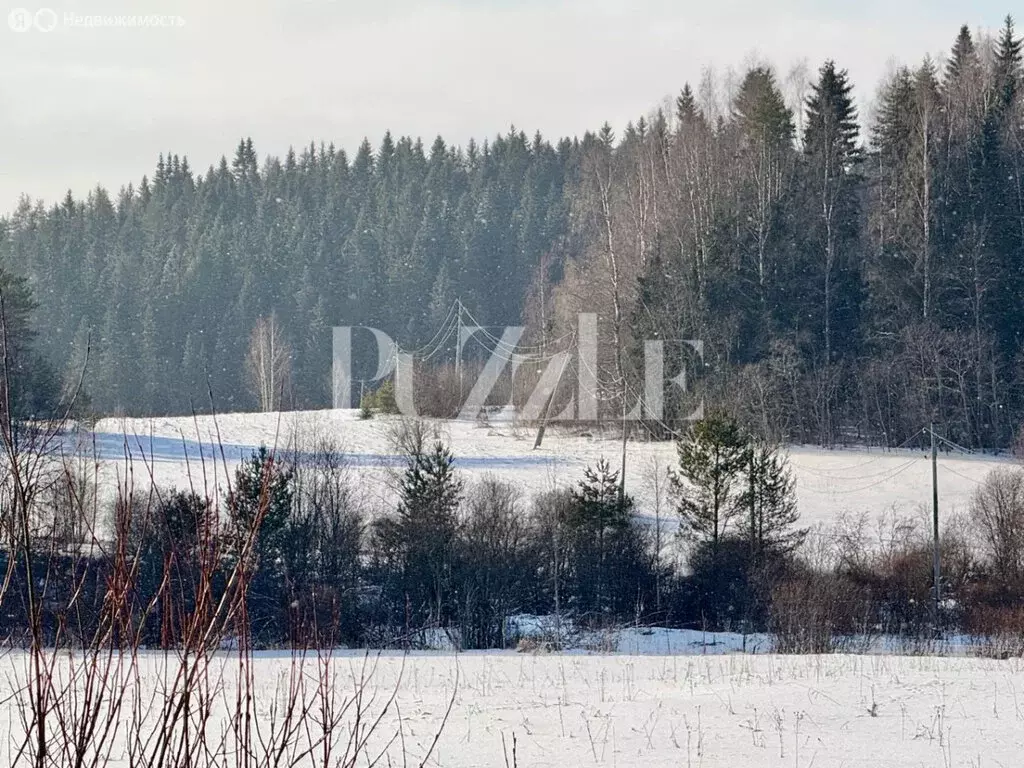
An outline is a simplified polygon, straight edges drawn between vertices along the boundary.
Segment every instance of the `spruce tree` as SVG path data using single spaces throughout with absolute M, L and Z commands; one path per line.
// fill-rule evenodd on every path
M 60 384 L 52 367 L 36 351 L 36 333 L 31 324 L 31 315 L 37 306 L 25 278 L 15 276 L 0 265 L 0 419 L 9 436 L 11 427 L 28 420 L 43 420 L 56 416 L 60 392 Z
M 1005 110 L 1011 108 L 1020 88 L 1022 73 L 1022 61 L 1024 61 L 1024 39 L 1015 36 L 1015 25 L 1012 16 L 1007 15 L 996 46 L 994 73 L 994 88 L 999 108 Z
M 946 64 L 944 79 L 946 83 L 954 83 L 972 77 L 980 65 L 975 44 L 968 25 L 964 24 L 960 29 Z
M 751 358 L 768 345 L 768 336 L 773 330 L 771 299 L 774 295 L 786 246 L 783 229 L 784 221 L 782 210 L 791 190 L 795 128 L 792 111 L 787 107 L 772 70 L 766 67 L 756 67 L 748 71 L 733 102 L 733 126 L 736 132 L 738 168 L 742 186 L 737 202 L 736 218 L 741 235 L 734 248 L 745 256 L 741 260 L 741 280 L 731 279 L 727 281 L 733 287 L 731 304 L 747 339 L 743 347 Z M 756 296 L 756 303 L 748 299 Z
M 814 313 L 819 317 L 822 358 L 826 366 L 855 350 L 859 317 L 861 277 L 853 250 L 858 228 L 858 166 L 862 156 L 858 141 L 859 129 L 852 95 L 853 87 L 845 70 L 839 70 L 831 59 L 822 66 L 806 105 L 805 130 L 803 140 L 806 213 L 808 217 L 807 273 L 816 276 L 818 304 Z
M 454 467 L 454 457 L 442 442 L 436 441 L 431 448 L 413 450 L 400 480 L 398 506 L 394 516 L 380 519 L 375 525 L 378 550 L 383 558 L 393 605 L 410 605 L 415 622 L 425 621 L 434 626 L 444 626 L 453 614 L 453 599 L 452 590 L 457 567 L 458 512 L 461 504 L 464 486 Z
M 227 495 L 228 513 L 235 539 L 236 553 L 251 542 L 257 566 L 272 567 L 279 555 L 286 524 L 291 513 L 294 490 L 294 470 L 264 446 L 260 446 L 235 472 L 234 485 Z
M 586 467 L 583 478 L 572 491 L 572 502 L 566 523 L 573 542 L 573 569 L 576 585 L 575 601 L 577 609 L 585 613 L 606 613 L 622 607 L 616 585 L 633 583 L 631 572 L 637 564 L 629 562 L 629 535 L 634 502 L 629 495 L 622 494 L 618 474 L 612 470 L 605 459 L 600 459 L 594 467 Z
M 687 82 L 676 99 L 676 119 L 682 129 L 688 128 L 691 124 L 701 118 L 691 86 Z
M 795 490 L 795 482 L 787 460 L 776 446 L 759 440 L 753 442 L 748 452 L 747 463 L 741 483 L 742 489 L 737 502 L 739 508 L 745 512 L 740 518 L 742 535 L 750 542 L 752 554 L 757 558 L 765 554 L 777 555 L 788 554 L 802 543 L 808 531 L 796 527 L 799 520 Z

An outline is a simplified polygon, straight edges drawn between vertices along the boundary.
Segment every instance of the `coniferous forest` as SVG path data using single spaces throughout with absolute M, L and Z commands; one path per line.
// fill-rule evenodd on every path
M 856 84 L 876 93 L 874 104 L 859 104 L 842 61 L 825 61 L 794 89 L 766 64 L 726 78 L 709 73 L 683 86 L 673 102 L 617 130 L 606 124 L 580 137 L 553 139 L 517 130 L 462 146 L 388 134 L 349 153 L 325 142 L 262 160 L 250 138 L 205 171 L 171 148 L 151 175 L 121 188 L 48 204 L 24 201 L 0 225 L 0 265 L 28 282 L 34 349 L 67 385 L 78 377 L 89 349 L 84 388 L 94 413 L 165 414 L 259 408 L 262 402 L 246 381 L 246 359 L 254 329 L 271 316 L 290 350 L 290 388 L 285 407 L 316 408 L 331 405 L 331 326 L 366 325 L 381 328 L 410 350 L 428 344 L 458 298 L 481 324 L 527 326 L 536 339 L 566 334 L 577 311 L 598 311 L 603 335 L 624 352 L 615 375 L 626 378 L 644 338 L 701 339 L 705 345 L 704 393 L 774 440 L 898 444 L 932 420 L 962 446 L 997 448 L 1013 444 L 1024 407 L 1024 77 L 1021 37 L 1010 19 L 990 37 L 961 28 L 944 59 L 897 68 L 880 84 Z

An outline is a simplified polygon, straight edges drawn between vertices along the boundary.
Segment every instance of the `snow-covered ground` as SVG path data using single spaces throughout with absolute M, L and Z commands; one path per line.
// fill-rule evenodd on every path
M 397 685 L 397 699 L 371 743 L 373 751 L 387 747 L 387 758 L 378 765 L 419 765 L 430 748 L 454 693 L 452 712 L 427 765 L 452 768 L 490 766 L 657 766 L 714 768 L 896 766 L 974 767 L 1019 765 L 1024 749 L 1024 667 L 1019 660 L 874 656 L 609 656 L 484 653 L 387 655 L 380 658 L 369 686 L 377 712 Z M 288 688 L 292 659 L 286 654 L 258 655 L 255 662 L 255 709 L 266 722 Z M 28 671 L 23 655 L 4 659 L 8 674 L 0 678 L 0 727 L 13 734 L 0 749 L 0 759 L 9 765 L 24 715 L 8 696 L 11 685 Z M 229 657 L 216 660 L 214 677 L 223 686 L 215 701 L 210 733 L 223 733 L 226 712 L 234 703 L 234 667 Z M 142 654 L 139 661 L 143 703 L 162 689 L 166 659 L 158 654 Z M 354 653 L 335 656 L 339 694 L 345 696 L 361 673 L 362 656 Z M 127 750 L 115 747 L 111 766 L 128 765 Z M 338 738 L 345 738 L 350 723 L 334 728 Z M 126 724 L 115 735 L 119 743 L 126 741 Z
M 986 766 L 1019 766 L 1024 742 L 1024 661 L 976 658 L 963 649 L 943 648 L 947 656 L 898 656 L 884 644 L 869 655 L 777 656 L 768 637 L 662 629 L 626 629 L 607 636 L 588 636 L 566 653 L 387 653 L 379 658 L 370 688 L 379 707 L 397 688 L 396 706 L 383 719 L 372 746 L 389 752 L 379 764 L 418 765 L 429 750 L 454 694 L 450 716 L 426 766 L 652 766 L 695 767 Z M 328 436 L 350 457 L 355 481 L 371 500 L 391 503 L 388 466 L 397 460 L 388 436 L 394 419 L 359 420 L 351 410 L 283 414 L 227 414 L 216 418 L 104 419 L 85 440 L 94 447 L 107 493 L 119 482 L 140 488 L 152 480 L 164 486 L 220 487 L 241 458 L 260 444 L 299 451 Z M 931 468 L 922 451 L 827 450 L 795 446 L 788 449 L 804 523 L 829 525 L 843 512 L 916 514 L 931 503 Z M 584 468 L 604 456 L 617 467 L 621 445 L 616 441 L 550 429 L 540 449 L 533 450 L 534 432 L 506 423 L 443 422 L 437 425 L 469 480 L 489 474 L 521 485 L 526 496 L 580 479 Z M 627 487 L 648 520 L 656 508 L 655 483 L 676 460 L 672 443 L 629 443 Z M 942 454 L 938 476 L 943 515 L 962 510 L 987 472 L 1009 459 Z M 288 687 L 294 659 L 285 652 L 256 654 L 255 705 L 263 726 Z M 18 700 L 9 693 L 27 676 L 26 657 L 14 652 L 0 660 L 0 727 L 16 733 L 23 722 Z M 159 694 L 173 660 L 154 652 L 139 655 L 140 702 Z M 223 732 L 234 697 L 236 661 L 218 656 L 220 693 L 215 700 L 214 731 Z M 364 661 L 361 652 L 340 651 L 333 660 L 341 682 L 350 685 Z M 661 515 L 672 525 L 671 501 L 661 493 Z M 127 765 L 127 750 L 116 750 L 111 766 Z M 519 633 L 542 619 L 516 617 Z M 13 756 L 0 747 L 0 764 Z
M 122 455 L 126 444 L 137 461 L 132 474 L 134 485 L 147 482 L 149 475 L 163 485 L 212 487 L 254 446 L 304 447 L 319 436 L 331 436 L 351 458 L 362 488 L 371 499 L 386 503 L 391 499 L 384 466 L 396 460 L 387 435 L 396 420 L 384 417 L 361 421 L 355 411 L 330 410 L 276 414 L 227 414 L 216 417 L 133 419 L 103 419 L 94 428 L 106 478 L 128 477 Z M 831 524 L 842 512 L 865 513 L 872 519 L 893 511 L 910 516 L 931 508 L 931 469 L 928 454 L 920 450 L 845 449 L 831 450 L 794 446 L 788 450 L 804 525 Z M 455 454 L 458 465 L 469 479 L 492 475 L 519 484 L 527 495 L 578 481 L 585 467 L 603 457 L 619 467 L 621 445 L 616 439 L 581 435 L 549 428 L 540 450 L 533 450 L 535 432 L 503 421 L 486 425 L 464 421 L 436 422 Z M 665 493 L 665 469 L 675 464 L 675 449 L 671 443 L 629 442 L 626 487 L 637 499 L 640 514 L 653 519 L 657 505 L 655 477 L 662 483 L 660 516 L 671 521 L 671 504 Z M 943 516 L 965 509 L 975 488 L 992 468 L 1009 459 L 944 453 L 939 458 L 938 482 Z M 209 447 L 217 443 L 225 445 L 224 457 Z M 198 444 L 206 446 L 201 457 Z

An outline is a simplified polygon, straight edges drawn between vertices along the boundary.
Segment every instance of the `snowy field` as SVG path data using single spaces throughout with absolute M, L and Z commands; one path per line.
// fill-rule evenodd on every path
M 391 500 L 386 466 L 400 462 L 387 438 L 393 418 L 358 419 L 356 411 L 327 411 L 275 414 L 227 414 L 212 418 L 103 419 L 87 439 L 94 442 L 108 482 L 129 477 L 137 488 L 151 476 L 162 485 L 209 487 L 221 484 L 225 474 L 257 445 L 304 448 L 318 437 L 329 436 L 348 454 L 360 487 L 370 501 L 388 505 Z M 788 452 L 796 480 L 799 505 L 805 525 L 832 524 L 841 513 L 867 514 L 871 520 L 894 511 L 901 515 L 923 514 L 931 505 L 931 469 L 928 454 L 920 450 L 830 450 L 794 446 Z M 577 482 L 584 468 L 604 456 L 617 468 L 621 447 L 616 439 L 573 435 L 550 428 L 539 450 L 533 450 L 535 432 L 509 423 L 479 424 L 460 420 L 436 423 L 455 453 L 457 465 L 470 481 L 488 474 L 520 485 L 526 495 Z M 671 443 L 630 442 L 627 463 L 626 489 L 637 498 L 639 513 L 651 520 L 657 509 L 656 479 L 662 484 L 660 516 L 672 521 L 671 503 L 666 497 L 665 468 L 675 465 L 675 449 Z M 975 488 L 991 469 L 1008 459 L 945 453 L 940 454 L 938 476 L 943 516 L 965 509 Z M 136 465 L 128 476 L 123 456 L 127 445 Z M 222 443 L 225 456 L 211 446 Z
M 966 648 L 934 648 L 946 656 L 900 656 L 911 648 L 877 647 L 870 655 L 773 656 L 769 638 L 661 629 L 622 629 L 611 638 L 594 637 L 576 647 L 591 649 L 557 654 L 507 652 L 383 654 L 368 688 L 377 711 L 397 692 L 368 749 L 387 752 L 378 765 L 420 765 L 429 751 L 425 766 L 671 766 L 675 768 L 925 766 L 977 768 L 1021 765 L 1024 743 L 1024 662 L 973 657 Z M 350 410 L 282 414 L 227 414 L 216 418 L 105 419 L 82 439 L 96 457 L 106 493 L 118 483 L 140 488 L 153 481 L 163 486 L 219 488 L 241 460 L 260 444 L 300 453 L 326 437 L 347 455 L 355 485 L 379 509 L 394 502 L 390 470 L 402 463 L 388 437 L 394 419 L 361 420 Z M 796 446 L 788 449 L 804 525 L 830 525 L 843 513 L 919 515 L 931 502 L 931 466 L 922 450 L 826 450 Z M 578 481 L 584 468 L 603 457 L 618 466 L 619 441 L 550 429 L 540 450 L 533 450 L 534 432 L 505 423 L 442 422 L 437 425 L 468 481 L 490 475 L 521 485 L 525 496 Z M 664 488 L 666 469 L 676 462 L 672 443 L 629 443 L 627 489 L 638 498 L 639 513 L 650 521 L 657 507 L 656 479 L 662 482 L 660 513 L 669 529 L 676 523 Z M 943 515 L 963 510 L 985 474 L 1008 459 L 941 454 L 938 474 Z M 293 658 L 285 652 L 255 655 L 255 711 L 262 728 L 268 728 L 294 678 Z M 24 715 L 12 690 L 28 678 L 27 658 L 15 652 L 0 661 L 0 728 L 17 731 Z M 217 656 L 212 732 L 230 733 L 229 712 L 236 700 L 237 658 Z M 175 658 L 143 652 L 138 659 L 137 701 L 157 702 Z M 335 689 L 342 698 L 350 693 L 365 660 L 360 651 L 338 651 L 330 664 L 338 677 Z M 118 747 L 109 766 L 128 765 L 128 749 Z M 433 743 L 450 703 L 453 707 L 438 742 Z M 0 746 L 0 765 L 13 756 Z M 339 725 L 335 731 L 342 740 L 349 729 Z
M 369 687 L 379 708 L 397 686 L 396 706 L 386 715 L 372 744 L 375 751 L 394 738 L 381 765 L 421 765 L 454 694 L 454 703 L 446 726 L 426 766 L 473 767 L 487 766 L 635 766 L 675 768 L 921 766 L 977 768 L 1020 765 L 1024 747 L 1024 668 L 1019 660 L 872 656 L 613 656 L 470 653 L 381 657 Z M 257 711 L 266 715 L 289 687 L 290 657 L 268 654 L 256 657 Z M 226 656 L 215 660 L 213 677 L 221 681 L 210 732 L 223 733 L 225 713 L 235 700 L 233 662 Z M 25 671 L 25 657 L 8 657 L 0 695 L 0 726 L 18 732 L 21 715 L 7 693 Z M 142 654 L 139 682 L 145 699 L 159 690 L 166 673 L 164 656 Z M 354 653 L 333 658 L 340 694 L 346 696 L 359 676 L 363 657 Z M 116 748 L 111 766 L 127 765 L 127 756 Z M 14 733 L 0 759 L 9 762 Z

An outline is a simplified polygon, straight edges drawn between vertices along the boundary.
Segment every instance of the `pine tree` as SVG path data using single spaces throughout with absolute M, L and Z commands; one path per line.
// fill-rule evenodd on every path
M 740 481 L 748 463 L 750 450 L 748 437 L 732 417 L 722 411 L 713 411 L 701 420 L 693 423 L 688 433 L 677 441 L 678 466 L 670 476 L 671 487 L 677 502 L 677 511 L 681 519 L 680 533 L 685 539 L 708 542 L 714 552 L 729 528 L 741 511 L 740 500 L 743 490 Z

